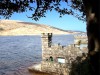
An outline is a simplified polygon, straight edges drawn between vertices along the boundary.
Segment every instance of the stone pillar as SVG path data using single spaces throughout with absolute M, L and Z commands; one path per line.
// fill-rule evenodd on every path
M 42 33 L 41 39 L 42 41 L 42 60 L 46 60 L 47 55 L 48 51 L 47 52 L 48 48 L 50 48 L 52 44 L 52 33 Z

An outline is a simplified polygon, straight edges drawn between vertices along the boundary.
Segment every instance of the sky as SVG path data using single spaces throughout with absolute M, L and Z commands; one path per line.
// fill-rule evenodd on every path
M 60 18 L 59 15 L 60 14 L 55 11 L 51 11 L 53 12 L 48 11 L 46 14 L 46 18 L 40 18 L 39 21 L 31 20 L 33 19 L 26 17 L 28 16 L 32 16 L 30 15 L 34 12 L 30 11 L 27 11 L 29 12 L 19 13 L 15 13 L 8 19 L 13 20 L 18 20 L 26 22 L 31 22 L 41 24 L 53 26 L 61 29 L 68 30 L 78 31 L 82 31 L 86 32 L 86 22 L 81 21 L 79 20 L 75 17 L 71 15 L 65 15 Z
M 86 32 L 86 23 L 77 19 L 77 18 L 71 15 L 65 15 L 60 18 L 58 13 L 55 11 L 50 12 L 46 13 L 46 17 L 44 18 L 40 18 L 39 21 L 32 20 L 32 19 L 27 17 L 27 16 L 31 16 L 32 12 L 18 13 L 13 14 L 11 18 L 8 19 L 12 20 L 18 20 L 26 22 L 29 22 L 41 24 L 53 26 L 61 29 L 68 30 L 82 31 Z

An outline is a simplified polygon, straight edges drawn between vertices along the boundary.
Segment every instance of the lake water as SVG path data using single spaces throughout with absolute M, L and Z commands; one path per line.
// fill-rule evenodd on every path
M 41 37 L 39 36 L 0 36 L 0 75 L 29 75 L 27 68 L 33 64 L 41 61 L 42 58 L 41 57 L 42 54 L 40 53 L 42 52 L 41 47 Z M 58 43 L 63 44 L 61 45 L 65 45 L 72 44 L 74 41 L 74 37 L 71 35 L 58 35 L 60 36 L 56 35 L 58 36 L 53 36 L 53 43 L 57 44 Z

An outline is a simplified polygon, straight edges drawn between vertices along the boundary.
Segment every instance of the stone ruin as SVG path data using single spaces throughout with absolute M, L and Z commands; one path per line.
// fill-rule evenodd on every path
M 60 74 L 64 75 L 68 75 L 69 72 L 71 67 L 71 63 L 76 60 L 77 57 L 81 57 L 83 54 L 87 54 L 88 53 L 87 46 L 87 37 L 83 35 L 73 36 L 75 37 L 74 44 L 69 45 L 67 46 L 63 46 L 59 44 L 52 44 L 52 38 L 53 34 L 51 33 L 43 33 L 41 37 L 42 43 L 42 59 L 41 66 L 41 70 L 45 72 L 56 72 L 57 74 L 58 75 L 62 75 Z

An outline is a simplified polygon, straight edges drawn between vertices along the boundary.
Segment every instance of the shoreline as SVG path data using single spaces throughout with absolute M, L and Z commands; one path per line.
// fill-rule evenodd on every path
M 0 36 L 41 36 L 41 34 L 29 34 L 27 35 L 28 34 L 23 35 L 25 34 L 15 35 L 10 34 L 8 35 L 3 34 L 1 35 Z M 75 35 L 73 34 L 52 34 L 55 35 Z

